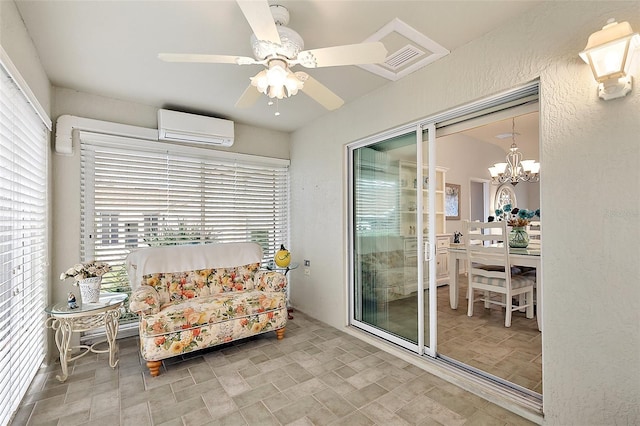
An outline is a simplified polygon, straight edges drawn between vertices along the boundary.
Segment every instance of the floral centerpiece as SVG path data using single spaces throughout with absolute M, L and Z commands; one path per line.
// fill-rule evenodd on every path
M 530 224 L 532 218 L 536 216 L 540 218 L 540 210 L 530 210 L 526 209 L 512 208 L 511 204 L 505 204 L 502 209 L 496 209 L 495 213 L 499 221 L 500 220 L 507 221 L 507 224 L 512 227 L 512 229 L 509 234 L 509 246 L 515 248 L 526 248 L 529 243 L 529 237 L 525 229 L 526 226 Z
M 94 260 L 87 262 L 77 264 L 61 274 L 60 279 L 64 280 L 68 278 L 74 278 L 74 285 L 78 286 L 80 281 L 89 278 L 101 277 L 112 269 L 109 264 L 102 262 L 97 262 Z
M 505 204 L 502 209 L 496 209 L 495 213 L 498 220 L 505 220 L 509 226 L 518 227 L 526 227 L 535 216 L 540 217 L 540 209 L 535 210 L 521 209 L 517 208 L 512 208 L 511 204 Z

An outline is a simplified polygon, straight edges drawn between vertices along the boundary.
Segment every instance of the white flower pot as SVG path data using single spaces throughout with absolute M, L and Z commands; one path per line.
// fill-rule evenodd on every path
M 102 277 L 91 277 L 93 278 L 88 278 L 78 281 L 80 289 L 81 299 L 83 303 L 97 303 L 99 300 L 100 292 Z

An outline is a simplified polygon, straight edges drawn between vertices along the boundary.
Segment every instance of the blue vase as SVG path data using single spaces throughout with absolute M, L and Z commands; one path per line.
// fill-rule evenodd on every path
M 529 243 L 529 237 L 525 227 L 519 227 L 513 226 L 509 234 L 509 246 L 512 248 L 526 248 Z

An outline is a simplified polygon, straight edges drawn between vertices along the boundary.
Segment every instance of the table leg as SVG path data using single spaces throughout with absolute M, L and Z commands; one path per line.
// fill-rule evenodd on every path
M 460 259 L 456 258 L 451 260 L 450 264 L 453 268 L 453 270 L 450 274 L 449 294 L 450 298 L 450 305 L 451 309 L 457 309 L 458 305 L 459 287 L 459 267 Z
M 286 290 L 286 297 L 287 315 L 289 320 L 291 320 L 295 318 L 290 314 L 294 311 L 292 307 L 290 307 L 290 289 L 287 275 L 290 269 L 287 267 L 283 275 L 285 276 L 287 292 Z
M 115 342 L 117 336 L 119 324 L 120 310 L 116 309 L 111 311 L 106 312 L 104 319 L 105 323 L 106 337 L 108 342 L 109 348 L 109 364 L 112 368 L 116 367 L 118 363 L 118 359 L 116 359 L 116 352 L 117 346 Z
M 70 343 L 72 334 L 72 323 L 63 319 L 51 317 L 46 320 L 45 325 L 55 331 L 55 340 L 60 356 L 60 361 L 62 370 L 62 374 L 55 377 L 61 382 L 65 382 L 69 375 L 68 372 L 68 366 L 67 361 L 71 351 Z

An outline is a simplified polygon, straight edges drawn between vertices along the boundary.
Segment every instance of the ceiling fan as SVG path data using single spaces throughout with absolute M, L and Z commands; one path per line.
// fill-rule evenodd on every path
M 236 107 L 251 107 L 263 93 L 270 98 L 281 99 L 295 95 L 300 90 L 329 110 L 337 109 L 343 105 L 344 101 L 328 88 L 303 71 L 292 72 L 291 67 L 295 65 L 311 68 L 376 63 L 383 62 L 388 52 L 382 43 L 376 42 L 337 46 L 303 51 L 304 43 L 299 34 L 286 26 L 289 21 L 289 12 L 283 5 L 269 5 L 268 1 L 236 0 L 252 29 L 251 44 L 255 58 L 242 56 L 195 54 L 162 53 L 158 55 L 159 59 L 170 62 L 219 63 L 245 65 L 262 65 L 266 67 L 253 77 L 250 84 L 236 103 Z

